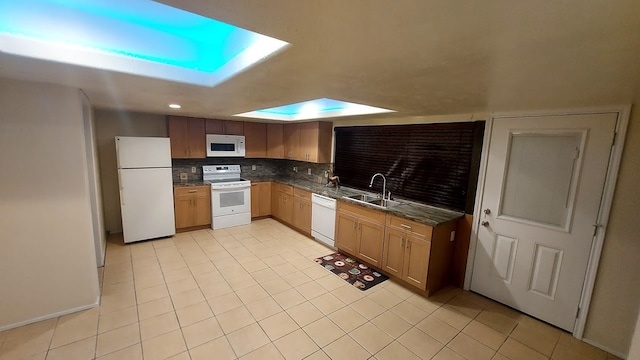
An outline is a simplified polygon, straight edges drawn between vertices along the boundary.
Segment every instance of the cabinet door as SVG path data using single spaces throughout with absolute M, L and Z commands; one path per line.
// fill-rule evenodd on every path
M 267 124 L 267 158 L 283 159 L 285 156 L 284 143 L 283 124 Z
M 167 116 L 168 124 L 168 128 L 171 145 L 171 158 L 189 158 L 189 152 L 188 117 Z
M 403 278 L 406 282 L 422 290 L 426 290 L 426 284 L 429 261 L 430 254 L 431 242 L 415 236 L 413 235 L 407 235 L 406 238 L 407 242 L 407 246 L 405 254 Z
M 267 124 L 261 123 L 248 122 L 244 124 L 245 142 L 246 153 L 245 158 L 266 158 L 267 150 L 267 136 L 266 134 Z
M 281 204 L 280 202 L 281 219 L 288 224 L 293 224 L 293 209 L 294 205 L 292 196 L 284 193 L 280 193 Z
M 299 125 L 300 139 L 300 150 L 301 156 L 303 161 L 317 162 L 318 131 L 318 122 L 312 122 L 308 123 L 303 123 Z
M 293 225 L 307 234 L 310 234 L 311 230 L 311 203 L 307 200 L 296 197 L 294 197 L 293 216 Z
M 245 135 L 245 122 L 241 121 L 237 121 L 228 120 L 224 121 L 224 134 L 229 135 Z
M 205 122 L 205 130 L 206 134 L 224 134 L 224 121 L 222 120 L 210 119 L 206 119 Z
M 175 220 L 175 225 L 176 229 L 191 227 L 193 223 L 192 217 L 193 207 L 193 198 L 190 196 L 180 196 L 174 198 Z
M 271 204 L 271 212 L 272 216 L 276 218 L 281 219 L 280 201 L 279 192 L 277 191 L 277 187 L 278 187 L 277 183 L 273 182 L 271 186 L 272 199 Z
M 271 183 L 260 183 L 259 200 L 259 216 L 264 216 L 271 215 Z
M 337 248 L 342 249 L 352 254 L 356 254 L 357 242 L 357 237 L 358 233 L 357 228 L 357 218 L 349 214 L 338 211 L 336 218 L 336 225 L 335 244 Z
M 190 158 L 206 158 L 206 139 L 205 130 L 204 119 L 196 118 L 190 118 L 188 122 L 188 133 L 189 155 Z
M 260 210 L 261 190 L 260 183 L 252 183 L 251 186 L 251 216 L 252 218 L 259 217 L 260 215 Z
M 381 263 L 384 238 L 384 226 L 361 218 L 358 225 L 358 240 L 357 255 L 372 265 L 379 267 Z
M 385 237 L 384 243 L 383 258 L 381 268 L 390 274 L 402 279 L 403 271 L 406 241 L 404 232 L 387 227 Z
M 300 137 L 299 124 L 285 124 L 283 130 L 284 142 L 285 158 L 289 159 L 298 160 L 304 161 L 302 154 L 300 154 Z
M 199 226 L 210 225 L 212 220 L 211 215 L 211 200 L 210 196 L 200 195 L 194 196 L 194 202 L 193 225 L 191 226 Z

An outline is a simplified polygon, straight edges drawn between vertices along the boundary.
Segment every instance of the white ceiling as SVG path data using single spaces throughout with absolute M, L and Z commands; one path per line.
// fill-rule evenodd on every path
M 202 87 L 0 54 L 0 76 L 64 84 L 84 89 L 94 106 L 165 114 L 175 112 L 186 115 L 231 119 L 233 114 L 325 97 L 397 110 L 395 114 L 383 117 L 454 114 L 494 111 L 565 108 L 627 104 L 632 102 L 640 88 L 640 0 L 595 1 L 544 1 L 340 0 L 163 0 L 161 2 L 289 42 L 289 48 L 214 88 Z M 166 106 L 174 101 L 183 105 L 180 111 L 171 110 Z M 367 120 L 377 115 L 357 117 Z

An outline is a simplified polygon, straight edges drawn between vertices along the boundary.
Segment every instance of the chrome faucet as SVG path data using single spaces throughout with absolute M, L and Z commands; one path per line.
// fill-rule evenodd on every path
M 385 199 L 386 193 L 386 177 L 381 173 L 377 173 L 373 175 L 370 181 L 369 188 L 372 188 L 373 182 L 376 177 L 377 176 L 381 176 L 383 180 L 382 197 L 383 201 Z M 390 200 L 390 193 L 388 199 Z

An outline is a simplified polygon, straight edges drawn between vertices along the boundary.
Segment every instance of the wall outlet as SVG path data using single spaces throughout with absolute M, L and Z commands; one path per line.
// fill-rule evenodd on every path
M 196 172 L 196 167 L 194 166 L 192 167 L 191 168 L 191 172 L 195 174 Z
M 252 171 L 255 171 L 256 169 L 256 165 L 252 165 L 251 169 L 252 167 Z
M 455 239 L 456 231 L 451 231 L 450 236 L 450 240 L 452 243 Z
M 298 170 L 297 166 L 294 166 L 293 169 L 294 172 L 297 172 Z
M 180 180 L 188 180 L 188 173 L 184 172 L 180 173 Z
M 324 173 L 324 177 L 327 178 L 328 178 L 328 173 L 326 170 Z
M 307 171 L 308 175 L 312 175 L 312 171 L 311 168 L 308 168 L 308 173 Z

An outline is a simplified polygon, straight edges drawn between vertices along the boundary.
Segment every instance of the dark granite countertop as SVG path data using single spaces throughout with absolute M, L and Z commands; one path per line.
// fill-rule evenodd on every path
M 367 193 L 367 192 L 342 186 L 338 189 L 331 187 L 327 187 L 323 184 L 293 178 L 277 176 L 252 176 L 243 174 L 243 177 L 254 182 L 277 182 L 290 185 L 318 194 L 339 200 L 352 203 L 408 219 L 434 227 L 452 220 L 458 219 L 464 215 L 463 213 L 431 206 L 402 199 L 394 199 L 401 202 L 401 204 L 390 208 L 382 209 L 373 205 L 364 204 L 350 199 L 342 198 L 345 196 Z
M 207 186 L 211 185 L 202 181 L 181 181 L 179 182 L 174 182 L 173 185 L 175 187 L 181 187 L 200 186 Z

